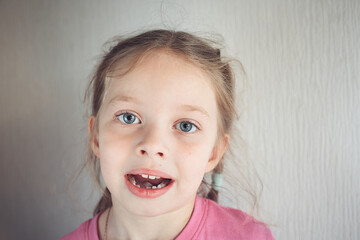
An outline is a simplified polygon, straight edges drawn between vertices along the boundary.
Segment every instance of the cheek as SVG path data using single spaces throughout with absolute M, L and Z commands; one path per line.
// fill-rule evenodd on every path
M 210 144 L 200 143 L 202 144 L 194 144 L 190 145 L 185 148 L 179 149 L 177 152 L 179 153 L 176 159 L 177 168 L 179 172 L 179 176 L 186 185 L 190 184 L 195 186 L 200 184 L 204 175 L 207 164 L 209 159 L 211 155 L 212 148 L 209 147 Z M 183 186 L 186 187 L 188 186 Z
M 115 171 L 117 175 L 121 175 L 121 171 L 125 171 L 126 167 L 127 160 L 133 149 L 131 136 L 124 136 L 111 129 L 103 131 L 99 136 L 100 167 L 104 178 Z

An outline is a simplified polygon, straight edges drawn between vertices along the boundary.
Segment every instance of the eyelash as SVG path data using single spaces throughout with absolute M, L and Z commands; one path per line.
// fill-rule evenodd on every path
M 114 117 L 116 121 L 120 121 L 123 124 L 127 125 L 138 124 L 142 123 L 142 122 L 139 117 L 135 113 L 127 111 L 124 111 L 114 115 L 116 116 Z M 197 131 L 201 130 L 198 126 L 197 124 L 192 121 L 187 120 L 184 120 L 177 122 L 174 127 L 176 129 L 185 134 L 192 134 Z M 126 123 L 125 120 L 123 121 L 119 119 L 120 116 L 125 114 L 129 114 L 135 117 L 138 121 L 139 122 L 133 123 Z M 193 127 L 195 127 L 195 130 L 190 132 L 190 131 L 188 132 L 183 131 L 177 128 L 178 125 L 182 123 L 188 123 L 192 125 L 191 131 Z
M 187 120 L 183 120 L 185 121 L 180 121 L 175 124 L 174 128 L 175 128 L 181 131 L 182 133 L 187 134 L 192 134 L 200 130 L 200 129 L 194 122 Z M 180 124 L 183 123 L 188 123 L 192 125 L 192 127 L 195 127 L 195 130 L 190 132 L 190 131 L 188 132 L 182 131 L 176 127 Z
M 120 113 L 115 115 L 115 120 L 118 121 L 119 121 L 124 124 L 129 125 L 134 124 L 138 124 L 142 123 L 142 122 L 139 117 L 135 113 L 127 111 L 124 111 Z M 135 117 L 136 119 L 135 118 L 135 122 L 137 118 L 138 122 L 134 123 L 127 123 L 119 119 L 119 117 L 122 115 L 126 115 L 124 114 L 129 114 Z

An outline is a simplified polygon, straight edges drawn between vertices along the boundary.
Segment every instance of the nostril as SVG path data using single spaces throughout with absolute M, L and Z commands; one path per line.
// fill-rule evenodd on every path
M 153 153 L 146 151 L 148 150 L 141 149 L 138 151 L 139 155 L 140 155 L 144 156 L 149 154 L 149 156 L 154 155 L 155 157 L 155 155 L 162 158 L 164 157 L 164 153 L 162 152 L 157 152 L 156 155 L 154 151 Z

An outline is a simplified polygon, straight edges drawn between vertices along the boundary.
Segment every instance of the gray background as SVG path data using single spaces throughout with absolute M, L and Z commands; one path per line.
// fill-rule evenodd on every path
M 360 194 L 359 182 L 360 162 L 359 146 L 360 132 L 360 3 L 355 0 L 305 0 L 301 1 L 293 0 L 164 1 L 150 0 L 145 1 L 43 0 L 6 1 L 0 0 L 0 164 L 1 207 L 0 224 L 0 239 L 57 239 L 74 229 L 90 216 L 97 198 L 97 193 L 91 194 L 91 180 L 84 174 L 74 185 L 70 182 L 83 158 L 87 131 L 84 105 L 81 100 L 87 82 L 105 41 L 118 34 L 159 27 L 169 27 L 173 29 L 223 34 L 228 53 L 242 61 L 246 69 L 251 89 L 247 94 L 248 107 L 243 119 L 243 134 L 248 145 L 249 156 L 257 168 L 265 186 L 261 202 L 264 219 L 275 225 L 271 227 L 276 239 L 360 239 L 360 216 L 359 212 Z

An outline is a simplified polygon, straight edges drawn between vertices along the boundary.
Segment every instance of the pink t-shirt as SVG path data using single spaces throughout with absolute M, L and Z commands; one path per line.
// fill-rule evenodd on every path
M 263 240 L 272 240 L 274 239 L 270 230 L 262 223 L 257 221 L 253 218 L 240 210 L 221 206 L 210 200 L 197 196 L 193 213 L 189 221 L 183 230 L 176 238 L 176 240 L 185 240 L 194 239 L 198 240 L 207 239 L 211 240 L 226 239 Z M 80 225 L 76 230 L 60 239 L 61 240 L 76 240 L 80 239 L 89 240 L 99 240 L 98 233 L 98 219 L 102 212 L 101 212 L 93 218 L 88 220 Z

